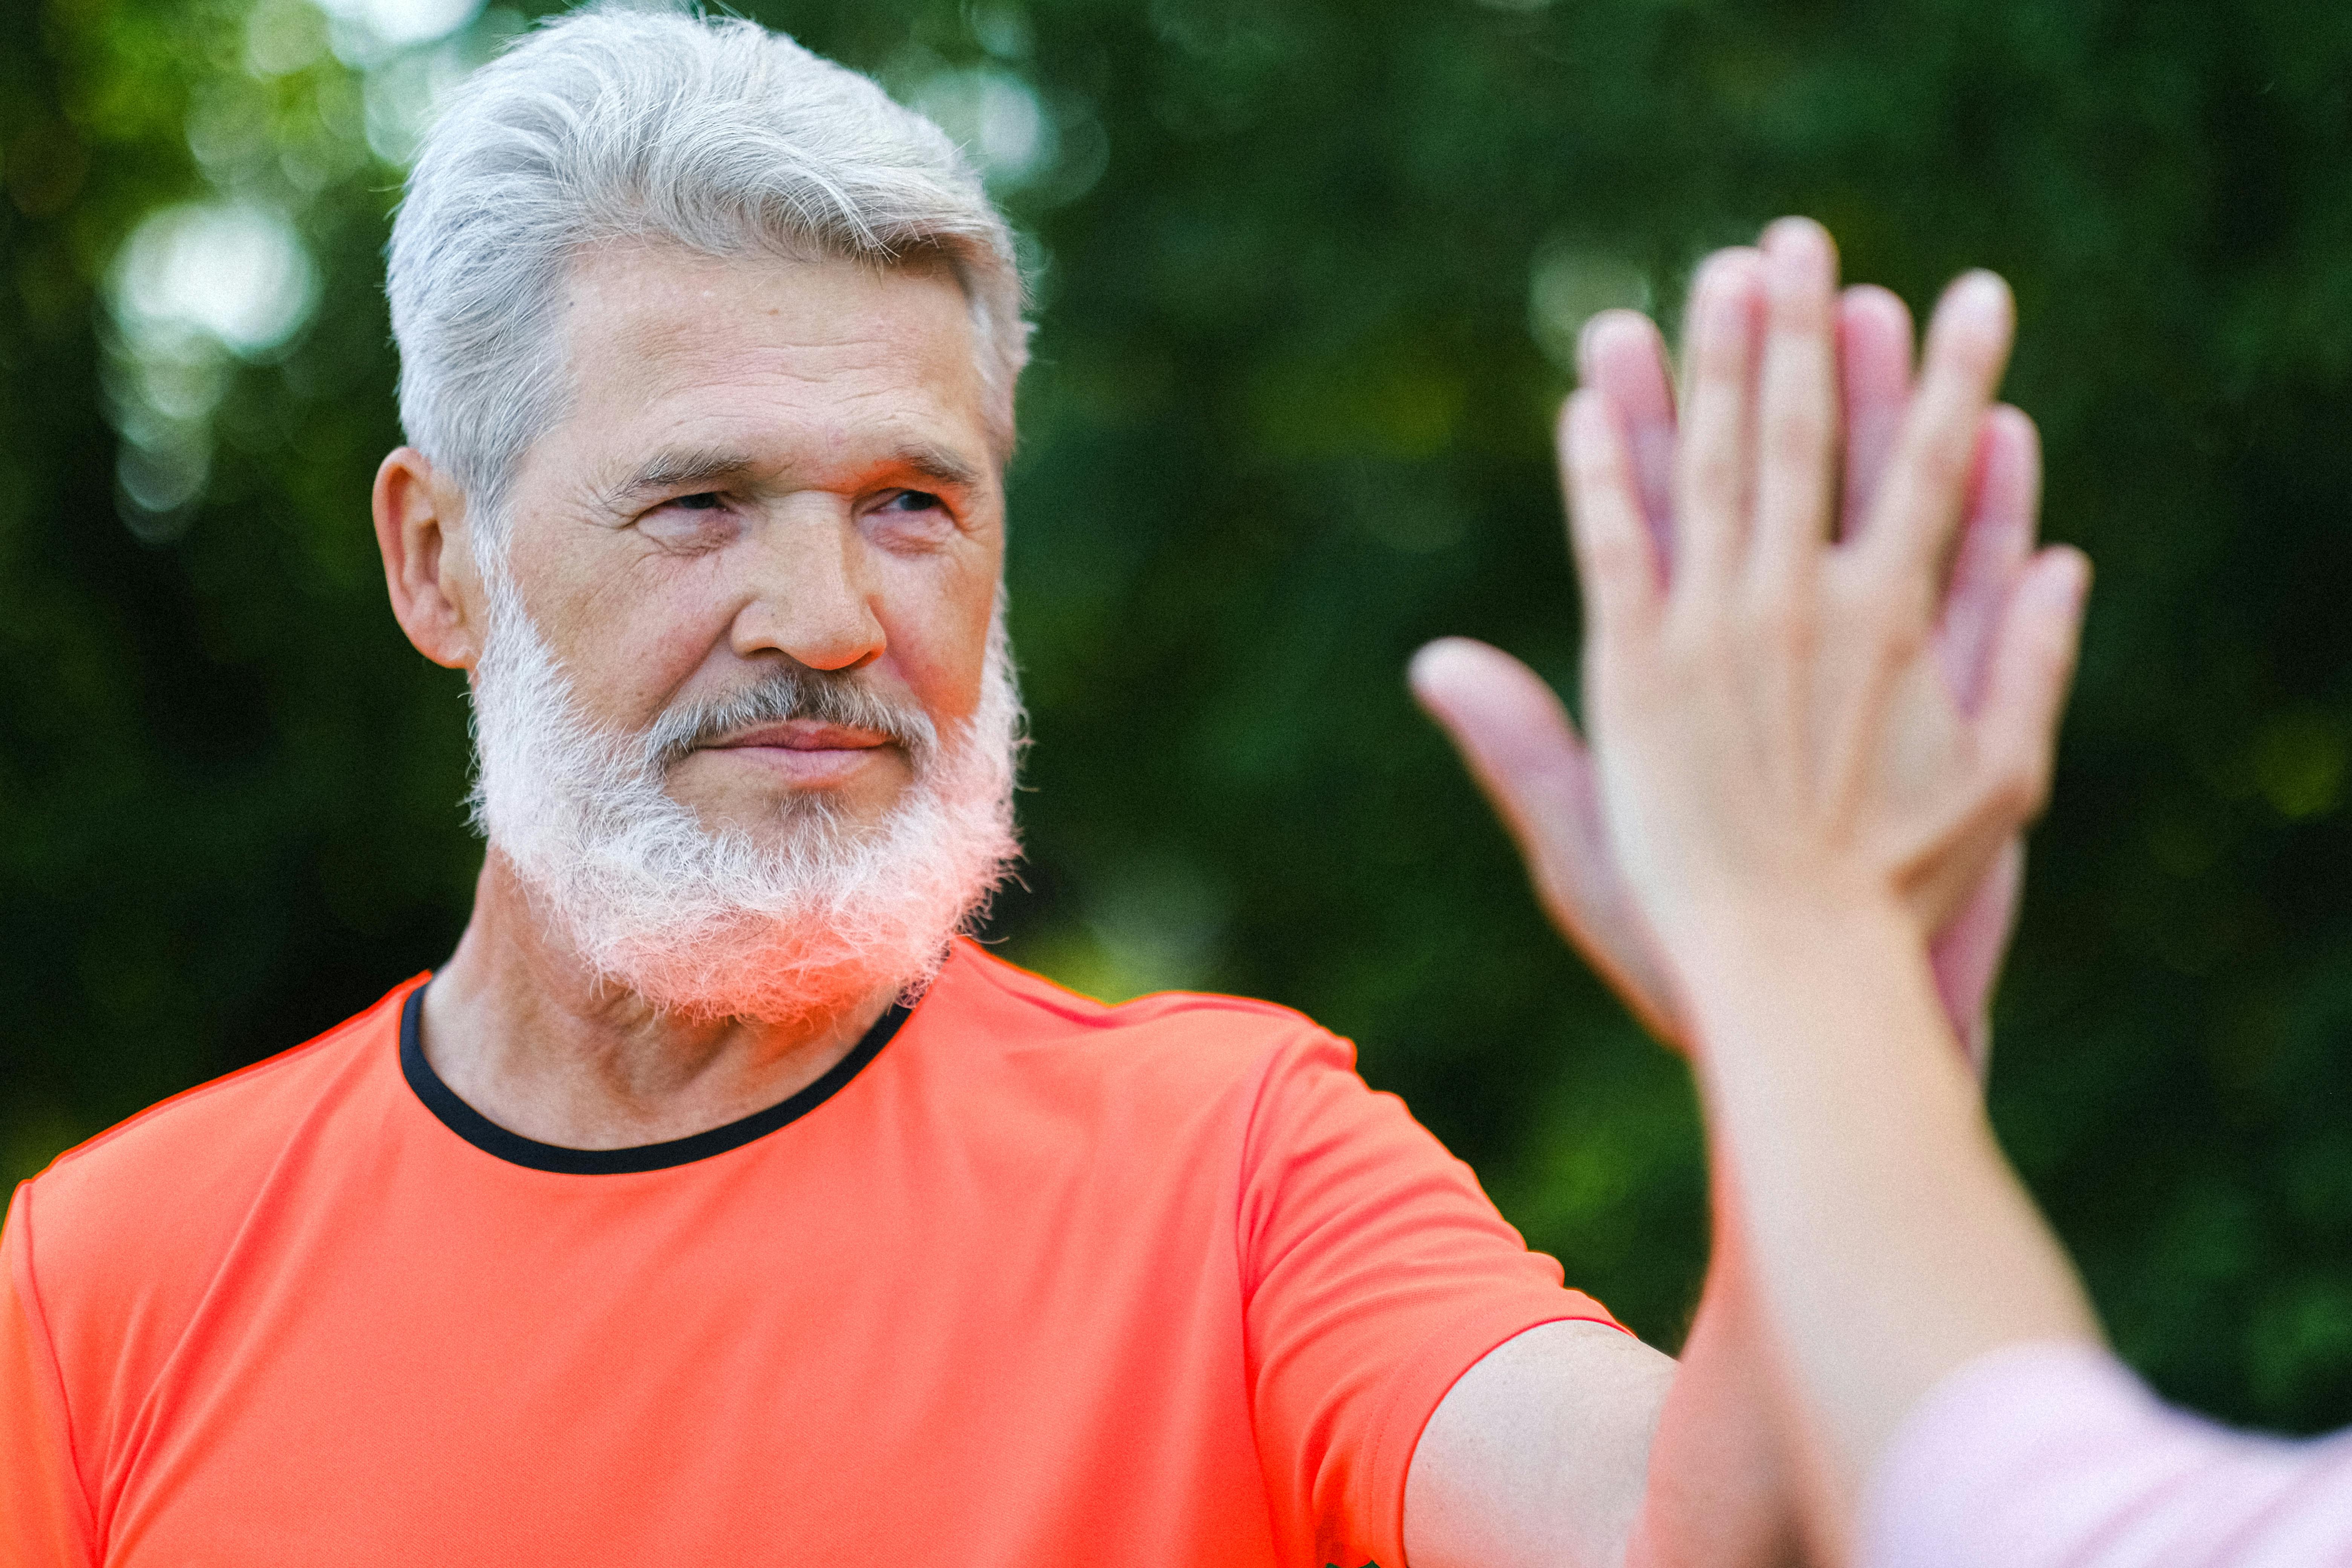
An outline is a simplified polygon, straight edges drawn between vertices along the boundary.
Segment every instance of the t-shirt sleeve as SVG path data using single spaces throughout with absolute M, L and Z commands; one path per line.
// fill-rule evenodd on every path
M 1591 1298 L 1563 1289 L 1560 1265 L 1527 1246 L 1497 1213 L 1469 1170 L 1413 1120 L 1395 1095 L 1372 1092 L 1354 1070 L 1352 1047 L 1317 1030 L 1284 1046 L 1270 1061 L 1255 1101 L 1244 1156 L 1238 1222 L 1256 1439 L 1280 1537 L 1319 1563 L 1403 1568 L 1402 1521 L 1405 1475 L 1423 1426 L 1454 1383 L 1490 1350 L 1536 1324 L 1565 1319 L 1614 1322 Z
M 2235 1432 L 2164 1405 L 2126 1369 L 2101 1348 L 2075 1342 L 2011 1345 L 1971 1362 L 1939 1383 L 1900 1428 L 1865 1495 L 1859 1568 L 2315 1568 L 2352 1563 L 2352 1433 L 2299 1443 Z
M 76 1568 L 94 1562 L 88 1499 L 75 1462 L 63 1389 L 33 1277 L 31 1184 L 19 1184 L 0 1233 L 0 1568 Z

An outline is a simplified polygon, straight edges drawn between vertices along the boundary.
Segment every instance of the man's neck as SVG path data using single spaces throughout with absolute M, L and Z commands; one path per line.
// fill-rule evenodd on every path
M 425 1058 L 451 1090 L 496 1125 L 537 1142 L 582 1150 L 630 1147 L 690 1136 L 763 1110 L 814 1082 L 845 1057 L 890 1005 L 895 990 L 886 986 L 811 1022 L 780 1026 L 744 1019 L 689 1020 L 658 1012 L 635 994 L 596 979 L 545 925 L 508 862 L 494 851 L 486 859 L 471 919 L 456 952 L 425 993 L 421 1025 Z

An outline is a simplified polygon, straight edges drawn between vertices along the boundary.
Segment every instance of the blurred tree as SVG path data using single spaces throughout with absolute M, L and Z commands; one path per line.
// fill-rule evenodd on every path
M 2352 10 L 2321 4 L 2008 0 L 781 0 L 749 9 L 920 102 L 976 152 L 1025 235 L 1042 321 L 1014 477 L 1013 616 L 1038 737 L 1024 802 L 1031 866 L 993 921 L 1010 955 L 1109 996 L 1172 984 L 1236 989 L 1295 1004 L 1361 1041 L 1364 1065 L 1471 1162 L 1529 1237 L 1654 1339 L 1675 1340 L 1703 1254 L 1703 1173 L 1685 1074 L 1637 1035 L 1539 921 L 1504 841 L 1399 681 L 1409 650 L 1443 631 L 1484 635 L 1572 683 L 1576 627 L 1545 434 L 1580 321 L 1605 304 L 1672 305 L 1691 261 L 1786 210 L 1830 222 L 1850 267 L 1921 303 L 1961 266 L 1994 265 L 2017 282 L 2023 338 L 2011 389 L 2048 436 L 2051 531 L 2086 545 L 2102 567 L 2082 686 L 2000 1023 L 1995 1113 L 2130 1354 L 2168 1391 L 2229 1415 L 2305 1428 L 2352 1420 Z M 446 953 L 479 851 L 464 829 L 461 688 L 405 649 L 385 612 L 364 514 L 371 466 L 395 439 L 379 254 L 402 163 L 436 97 L 527 18 L 433 0 L 55 0 L 0 15 L 0 1176 L 176 1089 L 295 1043 Z

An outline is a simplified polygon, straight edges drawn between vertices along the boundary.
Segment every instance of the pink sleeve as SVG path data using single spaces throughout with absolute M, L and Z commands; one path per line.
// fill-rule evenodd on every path
M 2045 1342 L 2011 1346 L 1979 1358 L 1946 1378 L 1905 1422 L 1864 1500 L 1859 1568 L 2352 1568 L 2352 1432 L 2300 1443 L 2242 1434 L 2164 1406 L 2109 1353 L 2090 1344 Z

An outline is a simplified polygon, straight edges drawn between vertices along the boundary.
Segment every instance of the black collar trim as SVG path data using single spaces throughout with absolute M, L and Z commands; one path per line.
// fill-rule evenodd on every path
M 679 1139 L 639 1146 L 591 1150 L 552 1145 L 524 1137 L 490 1121 L 450 1089 L 425 1058 L 421 1044 L 420 1021 L 425 986 L 420 985 L 404 999 L 400 1027 L 400 1059 L 404 1077 L 419 1100 L 444 1125 L 476 1148 L 510 1163 L 550 1173 L 589 1175 L 644 1173 L 692 1163 L 734 1150 L 779 1130 L 818 1107 L 843 1088 L 889 1043 L 909 1013 L 906 1005 L 894 1003 L 845 1056 L 820 1078 L 777 1104 L 726 1124 Z

